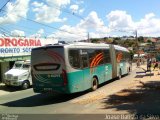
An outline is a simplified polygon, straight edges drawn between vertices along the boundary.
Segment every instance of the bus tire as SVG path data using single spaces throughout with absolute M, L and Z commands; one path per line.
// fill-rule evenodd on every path
M 94 91 L 98 88 L 98 79 L 95 77 L 93 77 L 91 90 Z
M 122 78 L 122 74 L 121 69 L 119 70 L 118 79 L 121 79 Z
M 26 80 L 26 81 L 23 82 L 21 88 L 24 90 L 29 88 L 30 86 L 30 82 Z

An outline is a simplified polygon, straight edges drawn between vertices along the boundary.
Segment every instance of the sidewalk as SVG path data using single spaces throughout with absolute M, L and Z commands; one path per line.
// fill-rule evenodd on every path
M 98 112 L 99 113 L 104 113 L 108 112 L 116 114 L 133 114 L 144 115 L 144 120 L 145 118 L 146 120 L 145 115 L 151 115 L 147 117 L 149 118 L 154 116 L 152 115 L 159 114 L 160 114 L 160 74 L 157 73 L 160 71 L 156 70 L 154 72 L 152 67 L 151 71 L 152 69 L 151 73 L 143 73 L 139 75 L 135 74 L 137 75 L 132 79 L 134 80 L 136 84 L 133 84 L 133 86 L 126 88 L 106 97 L 101 100 L 97 102 L 97 107 L 94 111 Z M 146 69 L 146 65 L 141 65 L 140 68 L 137 68 L 136 71 L 143 71 L 143 69 Z

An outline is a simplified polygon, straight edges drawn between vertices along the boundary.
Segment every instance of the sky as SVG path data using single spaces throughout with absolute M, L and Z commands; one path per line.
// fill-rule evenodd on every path
M 135 36 L 135 32 L 137 30 L 138 36 L 153 37 L 160 37 L 160 14 L 159 10 L 160 2 L 159 0 L 0 0 L 0 36 L 17 36 L 36 37 L 40 37 L 51 38 L 66 41 L 76 41 L 86 39 L 89 37 L 92 38 L 114 37 L 125 36 Z

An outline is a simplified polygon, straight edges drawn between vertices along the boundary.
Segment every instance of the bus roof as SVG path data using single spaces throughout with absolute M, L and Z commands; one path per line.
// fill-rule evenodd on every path
M 35 48 L 32 49 L 35 50 L 43 48 L 46 49 L 44 48 L 49 48 L 54 46 L 56 48 L 89 48 L 87 47 L 94 48 L 100 47 L 105 48 L 109 48 L 109 44 L 104 44 L 100 43 L 102 44 L 95 43 L 91 43 L 79 42 L 74 42 L 76 43 L 64 44 L 56 44 L 43 46 Z
M 129 52 L 130 51 L 126 48 L 118 45 L 114 45 L 115 49 L 118 50 Z
M 101 43 L 102 44 L 96 43 L 92 43 L 78 42 L 74 42 L 76 43 L 72 43 L 67 46 L 68 47 L 77 47 L 84 48 L 82 47 L 87 48 L 85 47 L 90 48 L 88 47 L 92 48 L 100 47 L 104 48 L 102 47 L 107 48 L 109 48 L 109 44 L 105 44 Z
M 35 48 L 32 49 L 35 50 L 43 48 L 45 49 L 46 48 L 50 48 L 51 46 L 51 49 L 54 45 L 54 48 L 109 48 L 110 44 L 100 43 L 93 43 L 79 42 L 74 42 L 76 43 L 64 44 L 56 44 L 43 46 Z M 114 45 L 114 46 L 116 50 L 120 50 L 124 51 L 129 52 L 127 48 L 119 46 L 120 45 Z

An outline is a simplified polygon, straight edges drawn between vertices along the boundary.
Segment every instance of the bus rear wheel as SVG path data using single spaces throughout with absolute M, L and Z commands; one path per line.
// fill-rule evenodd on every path
M 98 80 L 95 76 L 92 81 L 92 88 L 91 86 L 92 91 L 95 91 L 98 87 Z

